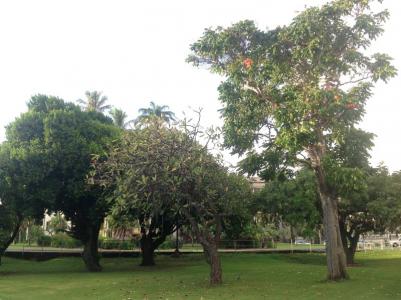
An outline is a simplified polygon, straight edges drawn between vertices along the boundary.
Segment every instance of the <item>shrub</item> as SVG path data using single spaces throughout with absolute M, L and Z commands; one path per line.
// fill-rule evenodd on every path
M 99 239 L 99 248 L 105 249 L 126 250 L 131 250 L 138 247 L 138 241 L 132 240 L 128 241 L 124 240 L 113 240 L 103 239 Z
M 77 248 L 82 246 L 82 243 L 79 241 L 64 233 L 58 233 L 51 237 L 51 244 L 53 247 L 62 248 Z
M 52 242 L 52 238 L 51 237 L 46 235 L 42 235 L 37 238 L 37 245 L 41 247 L 47 247 L 51 246 Z
M 160 245 L 159 245 L 158 249 L 175 249 L 176 247 L 176 242 L 175 237 L 169 237 Z M 182 239 L 179 239 L 179 242 L 178 247 L 181 248 L 183 244 L 183 243 Z
M 225 249 L 239 249 L 252 248 L 256 248 L 260 246 L 258 241 L 252 240 L 221 240 L 219 244 L 219 247 Z

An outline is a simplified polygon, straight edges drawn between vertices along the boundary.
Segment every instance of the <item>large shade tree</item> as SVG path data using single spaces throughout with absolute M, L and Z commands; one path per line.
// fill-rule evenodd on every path
M 47 160 L 46 149 L 39 139 L 36 139 L 31 143 L 26 140 L 27 137 L 35 135 L 42 131 L 42 128 L 37 114 L 33 112 L 29 112 L 22 115 L 14 122 L 7 126 L 6 134 L 7 140 L 0 145 L 0 257 L 7 248 L 14 240 L 24 221 L 28 219 L 38 220 L 42 219 L 45 211 L 51 204 L 51 200 L 55 195 L 55 188 L 50 181 L 46 183 L 46 177 L 51 167 L 51 162 Z
M 370 7 L 374 0 L 336 0 L 322 6 L 308 8 L 297 15 L 289 25 L 266 31 L 259 30 L 252 21 L 244 21 L 227 28 L 208 29 L 200 39 L 190 47 L 193 53 L 188 59 L 192 64 L 209 66 L 212 71 L 225 77 L 219 88 L 220 98 L 224 106 L 222 112 L 226 145 L 239 154 L 247 153 L 261 160 L 261 166 L 270 164 L 263 159 L 271 157 L 273 152 L 285 164 L 303 163 L 314 169 L 324 218 L 325 235 L 327 240 L 327 253 L 328 280 L 347 279 L 346 262 L 338 224 L 338 192 L 327 177 L 327 169 L 331 162 L 333 147 L 342 141 L 345 132 L 363 118 L 365 102 L 371 97 L 373 84 L 379 80 L 386 81 L 397 73 L 391 64 L 389 56 L 381 53 L 367 54 L 366 48 L 383 33 L 383 25 L 389 16 L 388 11 L 373 12 Z
M 24 149 L 40 149 L 38 157 L 44 161 L 40 183 L 36 189 L 48 203 L 47 208 L 51 211 L 61 211 L 72 224 L 69 234 L 81 241 L 84 246 L 83 259 L 89 271 L 100 271 L 98 251 L 98 236 L 101 224 L 109 209 L 109 204 L 105 200 L 105 190 L 87 185 L 86 179 L 91 163 L 92 155 L 103 155 L 107 145 L 118 136 L 119 130 L 113 125 L 111 120 L 102 114 L 95 111 L 82 111 L 78 106 L 64 101 L 58 98 L 40 95 L 32 97 L 28 104 L 28 112 L 23 114 L 7 127 L 7 138 L 10 144 L 19 146 Z M 32 173 L 33 179 L 37 176 Z

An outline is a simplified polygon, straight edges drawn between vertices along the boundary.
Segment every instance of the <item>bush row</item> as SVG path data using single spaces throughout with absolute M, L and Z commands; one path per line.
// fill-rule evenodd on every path
M 75 239 L 64 233 L 57 233 L 52 236 L 42 235 L 37 238 L 37 242 L 38 246 L 45 247 L 67 248 L 78 248 L 82 246 L 81 242 Z

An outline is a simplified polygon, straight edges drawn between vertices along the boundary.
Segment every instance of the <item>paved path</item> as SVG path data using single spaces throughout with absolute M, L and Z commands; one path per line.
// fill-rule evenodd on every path
M 82 249 L 52 248 L 30 247 L 32 248 L 16 248 L 6 249 L 5 256 L 17 258 L 44 260 L 60 257 L 80 257 L 82 254 Z M 311 248 L 313 249 L 277 249 L 255 248 L 251 248 L 247 249 L 220 249 L 219 252 L 224 253 L 256 253 L 265 254 L 280 253 L 284 254 L 295 253 L 307 253 L 311 252 L 318 253 L 324 253 L 326 249 Z M 128 250 L 120 250 L 98 249 L 102 257 L 135 257 L 140 255 L 140 249 Z M 180 254 L 198 254 L 203 252 L 203 250 L 192 249 L 188 250 L 180 250 Z M 155 252 L 160 255 L 172 255 L 174 252 L 173 248 L 168 250 L 156 250 Z

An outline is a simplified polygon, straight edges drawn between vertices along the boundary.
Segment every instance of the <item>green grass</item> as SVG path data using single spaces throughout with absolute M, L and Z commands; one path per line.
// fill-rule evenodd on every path
M 282 250 L 292 250 L 290 249 L 299 250 L 309 250 L 310 248 L 315 249 L 325 249 L 325 245 L 323 244 L 314 244 L 310 245 L 306 244 L 292 244 L 292 245 L 289 243 L 276 243 L 276 248 Z
M 63 258 L 42 262 L 27 261 L 4 258 L 0 271 L 0 299 L 126 299 L 298 299 L 401 299 L 401 251 L 396 251 L 358 253 L 357 261 L 360 265 L 349 270 L 352 279 L 337 283 L 325 282 L 325 257 L 319 254 L 294 254 L 290 255 L 270 254 L 223 254 L 224 284 L 219 287 L 209 287 L 208 282 L 208 268 L 201 255 L 189 255 L 177 259 L 165 256 L 156 257 L 157 267 L 138 267 L 139 258 L 118 258 L 101 260 L 105 271 L 95 274 L 86 272 L 80 258 Z

